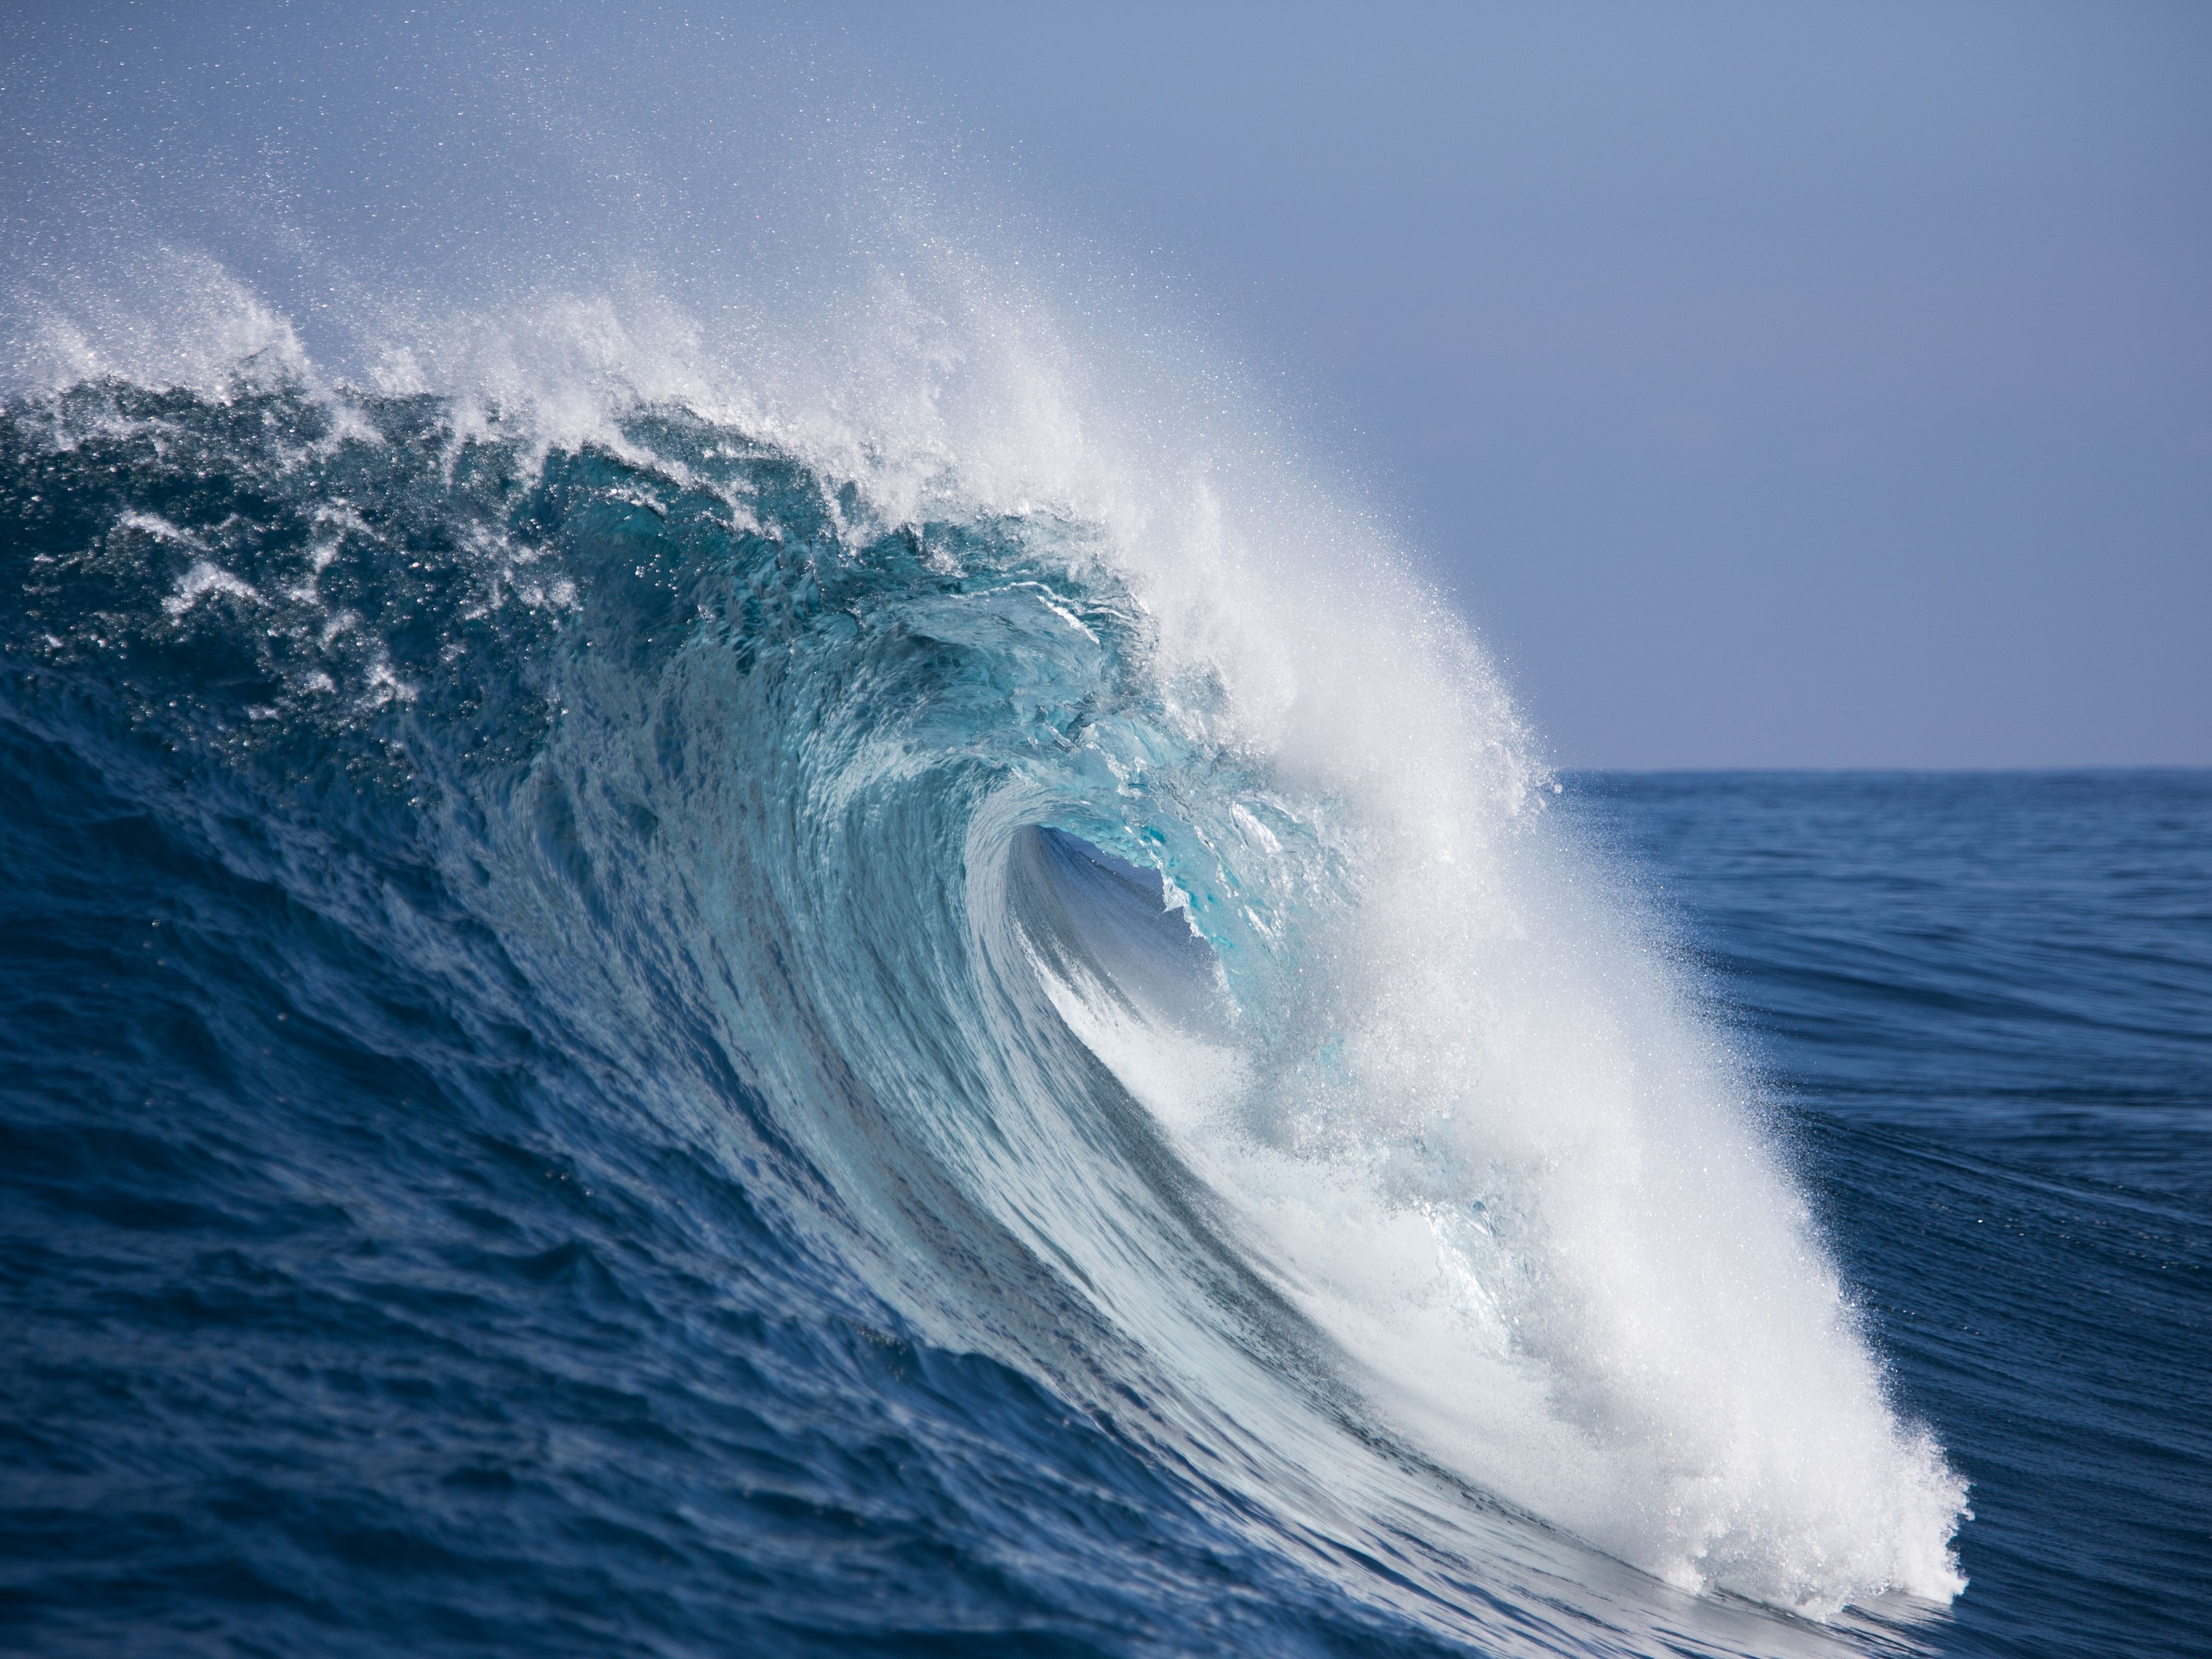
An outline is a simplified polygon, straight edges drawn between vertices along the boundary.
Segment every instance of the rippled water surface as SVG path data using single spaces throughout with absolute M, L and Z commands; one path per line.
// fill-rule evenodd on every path
M 1601 836 L 1630 856 L 1650 899 L 1680 918 L 1712 1001 L 1775 1078 L 1832 1231 L 1866 1294 L 1904 1386 L 1975 1485 L 1960 1555 L 1972 1583 L 1939 1646 L 1971 1653 L 2203 1652 L 2212 1582 L 2212 776 L 2200 770 L 1965 775 L 1677 775 L 1581 778 L 1576 789 Z

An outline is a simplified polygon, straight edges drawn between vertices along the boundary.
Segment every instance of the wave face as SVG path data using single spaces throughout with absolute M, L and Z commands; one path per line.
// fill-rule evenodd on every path
M 1950 1599 L 1963 1487 L 1927 1434 L 1898 1418 L 1856 1314 L 1747 1088 L 1644 931 L 1547 809 L 1552 787 L 1471 646 L 1404 580 L 963 483 L 668 399 L 615 400 L 587 430 L 538 403 L 334 389 L 265 356 L 198 391 L 95 374 L 16 396 L 4 419 L 5 740 L 18 1025 L 9 1147 L 45 1218 L 23 1268 L 52 1290 L 39 1364 L 19 1381 L 46 1522 L 17 1539 L 49 1580 L 94 1587 L 46 1632 L 97 1647 L 102 1599 L 146 1627 L 309 1645 L 651 1649 L 741 1638 L 767 1649 L 1426 1650 L 1811 1651 L 1907 1643 L 1914 1608 Z

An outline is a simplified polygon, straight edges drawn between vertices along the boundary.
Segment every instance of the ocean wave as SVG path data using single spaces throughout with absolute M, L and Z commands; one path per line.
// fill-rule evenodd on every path
M 639 1133 L 708 1149 L 828 1296 L 890 1311 L 915 1341 L 998 1362 L 1126 1436 L 1238 1534 L 1368 1600 L 1515 1650 L 1588 1618 L 1632 1648 L 1696 1638 L 1656 1583 L 1823 1618 L 1950 1599 L 1965 1488 L 1927 1432 L 1905 1419 L 1741 1067 L 1690 1007 L 1663 947 L 1548 809 L 1552 781 L 1481 653 L 1357 523 L 1298 483 L 1160 467 L 1066 430 L 1073 394 L 1035 389 L 984 432 L 925 411 L 831 418 L 637 365 L 616 310 L 569 307 L 566 340 L 601 339 L 596 367 L 489 374 L 493 354 L 412 351 L 380 390 L 321 379 L 282 322 L 239 301 L 258 333 L 189 373 L 118 374 L 75 333 L 4 414 L 8 719 L 109 770 L 149 768 L 161 812 L 252 823 L 232 852 L 307 910 L 343 913 L 518 1044 L 571 1054 Z

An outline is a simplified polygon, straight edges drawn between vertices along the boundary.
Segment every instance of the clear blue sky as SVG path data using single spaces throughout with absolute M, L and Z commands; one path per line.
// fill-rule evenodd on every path
M 404 272 L 414 259 L 463 267 L 477 215 L 558 228 L 566 185 L 522 155 L 514 120 L 562 123 L 644 167 L 691 131 L 771 174 L 783 118 L 844 77 L 871 83 L 1026 222 L 1058 226 L 1243 359 L 1384 507 L 1491 643 L 1563 763 L 1594 766 L 2212 763 L 2212 5 L 2008 3 L 1338 6 L 462 6 L 361 9 L 302 4 L 3 8 L 11 132 L 0 220 L 20 255 L 90 198 L 137 192 L 135 212 L 173 240 L 276 216 L 316 221 Z M 532 106 L 508 71 L 566 58 L 563 94 Z M 281 291 L 282 239 L 264 235 L 261 256 L 218 250 Z M 400 227 L 432 201 L 442 230 L 409 246 Z M 763 96 L 763 64 L 812 88 Z
M 1085 203 L 1102 238 L 1182 278 L 1220 331 L 1316 401 L 1497 650 L 1563 761 L 1601 766 L 2212 763 L 2212 8 L 2199 4 L 1547 4 L 1532 5 L 999 7 L 966 11 L 957 27 L 887 7 L 851 29 L 875 53 L 915 65 L 915 97 L 939 105 L 1042 198 Z

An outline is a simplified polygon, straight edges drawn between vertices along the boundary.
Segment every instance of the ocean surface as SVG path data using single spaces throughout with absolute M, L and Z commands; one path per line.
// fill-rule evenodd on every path
M 1712 1007 L 1771 1079 L 1807 1180 L 1909 1399 L 1927 1415 L 1973 1488 L 1960 1551 L 1970 1585 L 1933 1645 L 1942 1653 L 2197 1653 L 2212 1650 L 2212 775 L 2199 770 L 2004 774 L 1747 774 L 1593 776 L 1576 781 L 1607 840 L 1680 921 Z
M 216 392 L 89 374 L 0 410 L 0 1648 L 53 1655 L 2174 1654 L 2212 1647 L 2212 774 L 1552 775 L 1472 659 L 1411 600 L 1273 577 L 1268 556 L 1151 556 L 1127 526 L 1047 501 L 899 489 L 823 447 L 664 400 L 562 429 L 497 404 L 349 390 L 250 365 Z

